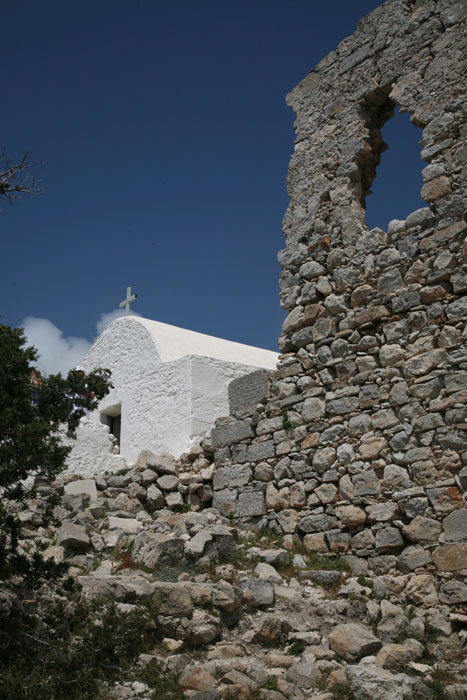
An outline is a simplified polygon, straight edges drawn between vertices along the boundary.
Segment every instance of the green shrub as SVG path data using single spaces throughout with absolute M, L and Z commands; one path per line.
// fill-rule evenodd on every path
M 154 620 L 156 610 L 148 606 L 139 606 L 130 612 L 121 612 L 114 603 L 85 602 L 74 605 L 61 603 L 49 605 L 43 609 L 32 612 L 17 608 L 0 618 L 0 697 L 5 700 L 103 700 L 107 697 L 107 684 L 135 679 L 135 663 L 141 653 L 150 651 L 159 640 Z M 137 678 L 149 684 L 157 700 L 176 700 L 183 697 L 172 679 L 162 675 L 154 666 L 138 673 Z

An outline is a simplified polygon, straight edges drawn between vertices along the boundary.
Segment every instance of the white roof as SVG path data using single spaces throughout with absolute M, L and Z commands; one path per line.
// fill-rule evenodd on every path
M 128 315 L 116 319 L 107 327 L 106 331 L 117 329 L 118 324 L 141 324 L 149 333 L 163 362 L 168 362 L 179 359 L 188 355 L 196 355 L 220 360 L 226 362 L 238 363 L 260 368 L 271 369 L 276 369 L 278 354 L 272 351 L 218 338 L 140 317 Z

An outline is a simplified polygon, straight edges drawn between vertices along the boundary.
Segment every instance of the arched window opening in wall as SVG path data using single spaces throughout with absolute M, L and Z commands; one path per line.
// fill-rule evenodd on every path
M 382 141 L 379 145 L 380 165 L 377 158 L 375 162 L 376 174 L 365 197 L 366 215 L 366 224 L 370 228 L 378 227 L 387 230 L 388 222 L 393 219 L 405 219 L 411 212 L 427 205 L 421 197 L 420 192 L 423 184 L 421 172 L 426 163 L 421 159 L 421 148 L 419 144 L 422 137 L 422 130 L 412 124 L 408 113 L 401 114 L 396 106 L 392 119 L 390 116 L 379 131 Z

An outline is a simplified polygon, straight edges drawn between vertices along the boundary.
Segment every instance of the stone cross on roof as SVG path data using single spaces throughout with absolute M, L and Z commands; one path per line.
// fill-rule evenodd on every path
M 126 315 L 130 315 L 130 303 L 137 299 L 137 295 L 135 294 L 131 295 L 131 286 L 127 288 L 127 294 L 126 299 L 122 301 L 119 305 L 120 308 L 126 307 Z

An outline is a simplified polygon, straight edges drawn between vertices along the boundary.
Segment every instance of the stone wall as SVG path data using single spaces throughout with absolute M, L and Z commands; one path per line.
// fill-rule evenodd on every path
M 215 462 L 213 505 L 246 523 L 304 534 L 307 546 L 322 552 L 346 552 L 377 572 L 433 570 L 443 575 L 467 573 L 467 325 L 467 268 L 466 217 L 467 131 L 465 2 L 391 0 L 360 21 L 358 31 L 339 45 L 287 97 L 296 114 L 296 142 L 288 177 L 290 204 L 283 223 L 287 246 L 280 254 L 282 306 L 289 311 L 279 343 L 283 353 L 266 399 L 255 407 L 219 421 L 211 436 Z M 412 122 L 423 128 L 422 157 L 428 164 L 423 171 L 425 208 L 415 211 L 404 221 L 393 220 L 386 231 L 365 226 L 365 200 L 384 146 L 379 131 L 396 106 L 410 113 Z M 467 602 L 467 585 L 454 595 Z

